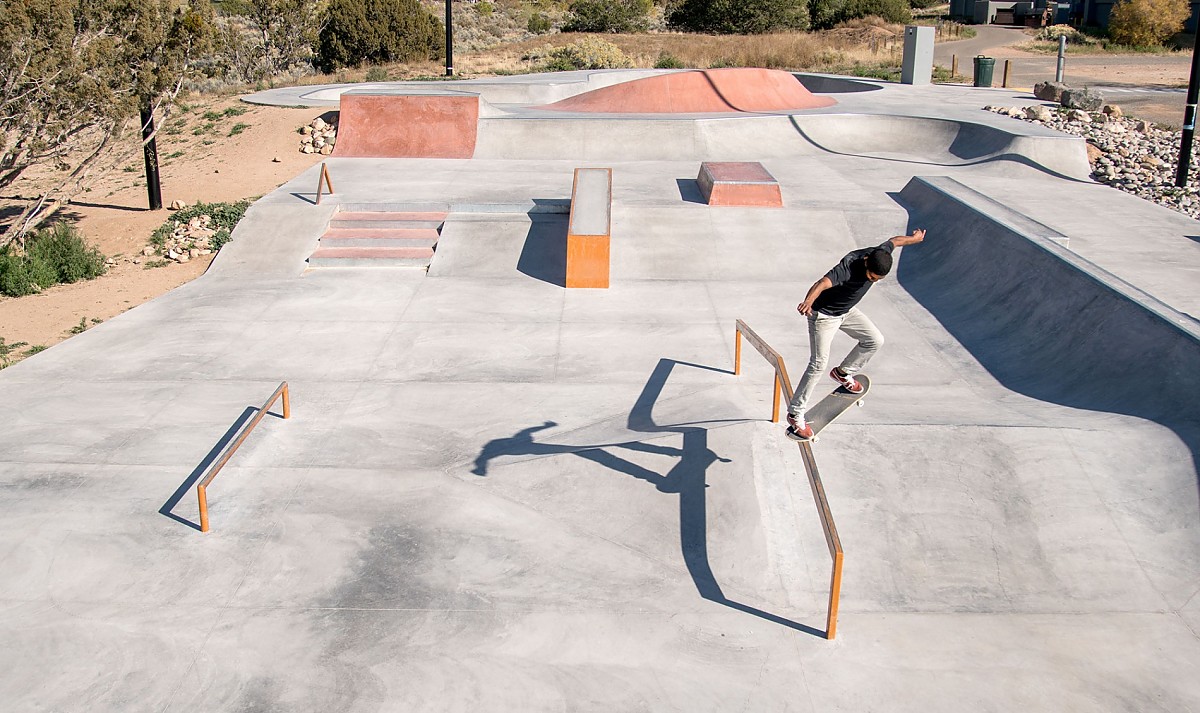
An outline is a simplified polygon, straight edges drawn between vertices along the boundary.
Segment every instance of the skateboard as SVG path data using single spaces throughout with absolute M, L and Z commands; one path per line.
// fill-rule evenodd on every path
M 864 398 L 870 390 L 870 379 L 864 374 L 855 374 L 853 378 L 865 387 L 862 392 L 855 394 L 840 386 L 809 410 L 807 414 L 807 420 L 814 433 L 813 437 L 806 439 L 798 437 L 790 426 L 786 429 L 786 434 L 790 439 L 798 441 L 816 441 L 821 431 L 846 411 L 853 405 L 862 406 Z

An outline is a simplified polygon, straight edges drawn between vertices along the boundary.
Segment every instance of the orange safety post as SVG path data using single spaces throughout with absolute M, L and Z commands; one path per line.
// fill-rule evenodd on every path
M 266 400 L 253 419 L 240 429 L 239 435 L 216 462 L 208 468 L 208 473 L 201 481 L 197 488 L 199 505 L 200 527 L 202 532 L 209 532 L 209 524 L 207 494 L 207 488 L 216 476 L 266 414 L 277 399 L 282 398 L 283 414 L 284 419 L 290 418 L 290 399 L 287 381 L 280 384 L 272 395 Z

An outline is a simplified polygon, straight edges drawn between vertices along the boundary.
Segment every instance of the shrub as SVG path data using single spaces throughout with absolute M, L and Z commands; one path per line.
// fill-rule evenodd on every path
M 527 30 L 534 34 L 543 34 L 549 32 L 552 26 L 550 20 L 543 14 L 539 12 L 535 12 L 530 15 L 527 25 Z
M 809 0 L 685 0 L 667 17 L 670 24 L 683 29 L 699 32 L 757 34 L 788 29 L 807 29 L 809 25 Z
M 828 29 L 845 19 L 845 7 L 848 0 L 810 0 L 808 4 L 809 21 L 812 29 Z
M 240 201 L 235 203 L 219 203 L 207 204 L 202 202 L 177 211 L 152 234 L 150 242 L 161 249 L 171 237 L 177 224 L 183 224 L 198 216 L 207 215 L 211 217 L 211 226 L 216 232 L 210 239 L 211 250 L 216 251 L 230 241 L 232 231 L 244 216 L 245 212 L 250 205 L 250 201 Z
M 659 56 L 654 66 L 658 69 L 680 69 L 685 68 L 685 64 L 674 56 L 663 51 Z
M 341 67 L 359 66 L 365 63 L 383 63 L 435 59 L 442 56 L 445 50 L 444 28 L 440 20 L 424 9 L 418 0 L 330 0 L 326 12 L 325 21 L 318 39 L 317 66 L 328 74 Z
M 377 66 L 372 66 L 367 71 L 365 77 L 365 82 L 385 82 L 389 79 L 387 70 L 385 68 Z
M 27 241 L 24 255 L 18 255 L 11 244 L 0 250 L 0 293 L 10 296 L 21 296 L 31 294 L 60 283 L 71 283 L 100 276 L 105 272 L 104 256 L 95 248 L 87 245 L 74 226 L 61 223 L 51 228 L 35 232 Z
M 841 20 L 847 20 L 871 16 L 877 16 L 888 22 L 902 24 L 911 22 L 912 16 L 909 0 L 850 0 L 843 6 Z
M 571 3 L 569 17 L 562 30 L 570 32 L 597 32 L 628 33 L 645 31 L 649 23 L 649 14 L 653 7 L 652 0 L 576 0 Z
M 566 71 L 588 69 L 624 68 L 632 66 L 632 61 L 615 45 L 595 37 L 587 37 L 579 41 L 553 50 L 549 54 L 549 61 L 546 66 L 549 71 Z
M 1108 28 L 1109 36 L 1114 42 L 1125 45 L 1146 47 L 1160 45 L 1173 35 L 1181 31 L 1190 13 L 1190 7 L 1187 0 L 1119 0 L 1111 11 Z

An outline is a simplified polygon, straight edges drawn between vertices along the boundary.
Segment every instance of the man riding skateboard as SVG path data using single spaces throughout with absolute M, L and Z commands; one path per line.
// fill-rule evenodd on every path
M 805 298 L 797 307 L 798 312 L 807 317 L 811 356 L 808 366 L 795 391 L 788 408 L 788 436 L 796 440 L 810 440 L 815 433 L 805 419 L 805 412 L 821 374 L 825 370 L 834 335 L 839 329 L 859 342 L 829 375 L 851 394 L 863 393 L 864 387 L 853 378 L 884 344 L 883 336 L 867 316 L 856 307 L 872 285 L 890 273 L 893 264 L 892 251 L 896 247 L 921 243 L 925 235 L 925 229 L 915 229 L 911 235 L 893 237 L 876 247 L 852 251 L 809 289 Z

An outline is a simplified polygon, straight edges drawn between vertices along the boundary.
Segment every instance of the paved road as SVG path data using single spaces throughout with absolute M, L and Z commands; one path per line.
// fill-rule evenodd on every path
M 1188 52 L 1169 56 L 1149 55 L 1101 55 L 1089 56 L 1067 55 L 1063 77 L 1068 84 L 1098 87 L 1114 103 L 1121 105 L 1129 114 L 1177 126 L 1181 123 L 1190 63 Z M 998 86 L 1002 81 L 1004 61 L 1011 61 L 1009 87 L 1032 87 L 1036 82 L 1054 79 L 1058 57 L 1054 55 L 1037 55 L 1013 49 L 1013 45 L 1026 41 L 1029 37 L 1020 28 L 989 26 L 979 26 L 976 38 L 940 43 L 935 47 L 934 62 L 950 68 L 953 56 L 958 56 L 960 73 L 970 77 L 973 71 L 972 58 L 980 53 L 996 58 L 994 81 Z

